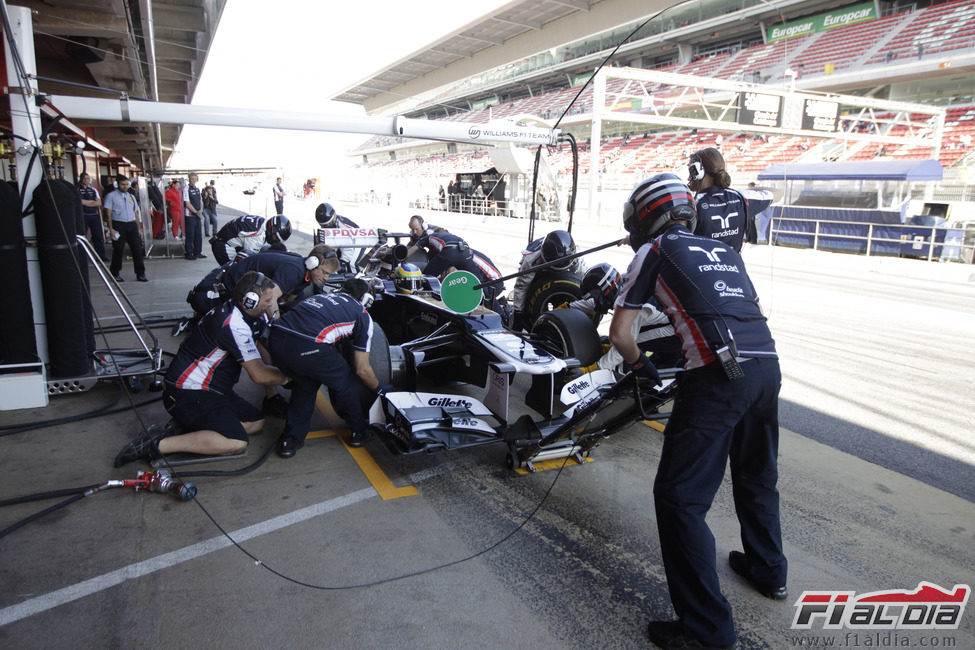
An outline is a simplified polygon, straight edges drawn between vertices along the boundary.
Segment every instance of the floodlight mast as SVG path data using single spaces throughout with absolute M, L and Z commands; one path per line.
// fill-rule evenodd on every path
M 476 123 L 413 119 L 404 117 L 357 117 L 290 111 L 244 109 L 235 107 L 205 106 L 137 100 L 126 98 L 97 98 L 60 95 L 50 95 L 47 100 L 68 118 L 90 120 L 122 121 L 140 123 L 193 124 L 203 125 L 353 133 L 471 143 L 504 142 L 539 145 L 556 145 L 560 130 L 555 129 L 492 123 Z

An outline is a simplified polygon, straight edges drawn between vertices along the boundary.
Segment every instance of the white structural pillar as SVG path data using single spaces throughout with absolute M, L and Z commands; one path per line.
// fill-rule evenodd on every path
M 605 105 L 606 89 L 606 74 L 602 70 L 593 77 L 592 114 L 590 144 L 589 189 L 589 207 L 588 211 L 590 223 L 597 223 L 599 219 L 598 208 L 598 193 L 601 126 L 603 109 Z
M 36 140 L 42 132 L 40 111 L 34 100 L 37 92 L 36 82 L 33 78 L 24 79 L 16 65 L 10 42 L 4 38 L 12 129 L 15 137 L 17 181 L 24 189 L 22 209 L 28 203 L 43 176 L 43 162 L 36 159 L 25 184 L 29 163 L 35 149 L 43 145 Z M 33 213 L 22 220 L 25 239 L 28 245 L 26 251 L 37 352 L 40 360 L 46 364 L 49 360 L 46 330 L 46 320 L 36 237 L 36 228 Z M 36 75 L 36 66 L 31 14 L 31 10 L 25 7 L 8 5 L 7 10 L 12 30 L 12 39 L 26 74 Z

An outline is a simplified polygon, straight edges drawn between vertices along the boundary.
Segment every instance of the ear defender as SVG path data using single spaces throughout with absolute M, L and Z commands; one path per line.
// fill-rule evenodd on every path
M 242 307 L 247 310 L 253 309 L 257 307 L 260 301 L 260 296 L 256 292 L 250 291 L 245 294 L 242 300 Z
M 320 266 L 321 261 L 316 255 L 311 255 L 303 259 L 306 270 L 310 271 L 314 270 Z
M 703 179 L 706 174 L 703 164 L 699 161 L 696 160 L 689 163 L 689 179 L 693 181 L 698 181 Z

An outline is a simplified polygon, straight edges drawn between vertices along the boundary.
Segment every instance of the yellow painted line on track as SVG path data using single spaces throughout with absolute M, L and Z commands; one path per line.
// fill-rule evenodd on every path
M 338 432 L 334 429 L 326 429 L 308 433 L 308 438 L 319 438 L 337 436 L 358 466 L 377 493 L 384 501 L 419 494 L 419 490 L 414 486 L 398 487 L 394 485 L 377 464 L 368 451 L 363 448 L 354 448 L 349 446 L 345 436 L 338 436 Z M 328 400 L 320 390 L 316 397 L 316 406 L 331 426 L 335 426 L 340 420 Z M 346 433 L 348 429 L 343 429 Z

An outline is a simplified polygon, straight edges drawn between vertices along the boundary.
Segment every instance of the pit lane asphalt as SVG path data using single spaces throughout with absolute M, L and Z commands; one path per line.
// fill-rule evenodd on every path
M 428 574 L 367 588 L 318 592 L 282 581 L 231 547 L 197 507 L 159 496 L 120 490 L 94 495 L 0 541 L 0 643 L 7 647 L 354 647 L 522 647 L 561 648 L 646 647 L 645 620 L 671 616 L 652 515 L 651 486 L 660 448 L 660 433 L 637 423 L 596 448 L 593 463 L 565 469 L 536 515 L 507 541 L 478 558 Z M 729 487 L 723 486 L 708 518 L 715 532 L 723 590 L 732 603 L 743 648 L 792 648 L 794 638 L 834 636 L 841 645 L 844 632 L 791 632 L 794 599 L 805 589 L 910 590 L 923 579 L 946 587 L 974 582 L 975 514 L 971 498 L 955 496 L 972 482 L 971 440 L 954 431 L 971 411 L 971 354 L 965 346 L 918 345 L 908 362 L 861 348 L 872 339 L 857 332 L 883 325 L 891 336 L 901 320 L 911 326 L 896 343 L 900 352 L 919 327 L 928 338 L 934 321 L 941 342 L 958 342 L 970 322 L 972 289 L 966 278 L 924 280 L 931 267 L 956 274 L 955 267 L 910 261 L 906 276 L 871 267 L 877 262 L 819 253 L 794 258 L 787 251 L 771 248 L 767 276 L 753 256 L 745 258 L 771 316 L 785 371 L 780 476 L 785 543 L 790 562 L 790 600 L 776 603 L 762 598 L 732 574 L 723 558 L 739 545 Z M 396 458 L 374 440 L 366 448 L 395 486 L 416 485 L 419 495 L 382 501 L 339 439 L 314 439 L 292 460 L 273 458 L 251 475 L 222 479 L 199 479 L 200 503 L 265 563 L 309 582 L 338 586 L 374 581 L 468 557 L 507 536 L 533 511 L 557 476 L 554 470 L 521 477 L 504 469 L 502 446 Z M 1 497 L 134 475 L 133 466 L 112 471 L 110 459 L 136 426 L 131 414 L 0 438 Z M 150 284 L 124 284 L 132 298 L 156 311 L 181 310 L 187 284 L 204 275 L 209 264 L 179 260 L 149 261 Z M 827 414 L 841 437 L 860 421 L 871 424 L 880 455 L 905 444 L 913 475 L 864 459 L 865 449 L 843 450 L 813 439 Z M 114 391 L 106 385 L 86 396 L 60 397 L 45 412 L 4 414 L 4 424 L 87 410 Z M 867 285 L 856 295 L 823 306 L 808 276 L 836 276 L 834 291 L 854 281 Z M 511 234 L 502 256 L 474 229 L 465 234 L 507 271 L 522 236 Z M 968 611 L 959 630 L 938 630 L 961 647 L 975 647 L 975 615 Z M 856 307 L 889 292 L 894 305 L 870 325 Z M 282 423 L 269 420 L 268 431 L 252 440 L 251 461 L 272 442 Z M 944 467 L 927 467 L 939 456 L 957 465 L 961 473 L 936 481 Z M 5 523 L 39 509 L 31 504 L 3 509 Z M 900 407 L 897 383 L 924 397 Z M 808 421 L 789 415 L 789 401 L 811 410 Z M 835 303 L 852 310 L 847 316 L 823 317 Z M 165 419 L 158 405 L 143 409 L 151 422 Z M 832 339 L 830 346 L 802 348 L 809 339 Z M 261 392 L 245 381 L 241 391 L 256 401 Z M 917 371 L 936 363 L 942 380 Z M 806 380 L 799 384 L 796 371 L 822 373 Z M 824 369 L 833 354 L 849 362 Z M 923 313 L 901 313 L 900 302 Z M 451 225 L 439 214 L 428 220 Z

